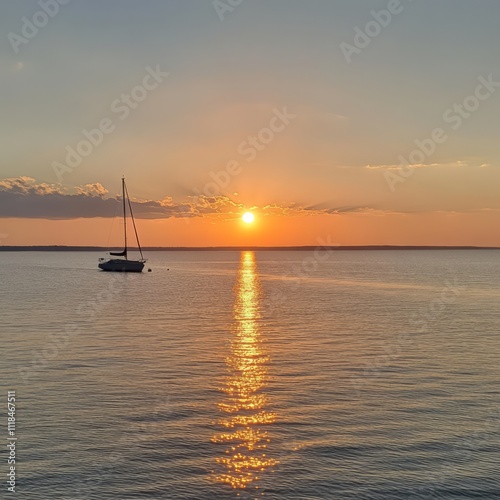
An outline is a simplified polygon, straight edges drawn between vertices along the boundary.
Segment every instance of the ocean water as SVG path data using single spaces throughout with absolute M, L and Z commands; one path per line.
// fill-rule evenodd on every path
M 17 391 L 17 497 L 24 499 L 229 499 L 236 498 L 301 499 L 500 499 L 500 251 L 487 250 L 393 251 L 152 252 L 148 257 L 153 272 L 139 275 L 106 274 L 97 270 L 97 253 L 0 253 L 1 345 L 0 377 L 4 402 L 8 389 Z M 3 403 L 0 435 L 7 436 L 5 407 Z M 7 470 L 5 447 L 0 466 L 4 480 Z M 0 498 L 8 498 L 4 484 Z

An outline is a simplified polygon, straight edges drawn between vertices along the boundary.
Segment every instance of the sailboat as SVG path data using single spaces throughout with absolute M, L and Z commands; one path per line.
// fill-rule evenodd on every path
M 98 266 L 102 271 L 123 272 L 142 272 L 146 261 L 143 256 L 142 249 L 140 244 L 132 208 L 125 181 L 125 176 L 122 179 L 122 195 L 123 209 L 124 231 L 124 250 L 120 252 L 110 252 L 109 255 L 116 257 L 123 257 L 125 258 L 116 259 L 100 258 Z M 138 248 L 141 256 L 140 260 L 128 260 L 127 233 L 127 205 L 128 205 L 132 221 Z

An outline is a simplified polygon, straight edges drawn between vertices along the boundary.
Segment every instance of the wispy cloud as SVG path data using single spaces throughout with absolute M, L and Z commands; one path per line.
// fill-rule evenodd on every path
M 332 206 L 331 204 L 323 203 L 319 203 L 299 208 L 305 212 L 308 212 L 312 214 L 319 214 L 338 215 L 347 213 L 364 212 L 371 210 L 374 210 L 370 207 L 364 206 Z
M 487 168 L 492 166 L 486 163 L 479 164 L 475 163 L 471 163 L 466 161 L 456 161 L 454 162 L 443 163 L 421 164 L 417 164 L 403 165 L 399 164 L 385 165 L 367 165 L 363 168 L 370 170 L 395 171 L 401 170 L 402 168 L 407 169 L 435 168 L 467 168 L 465 167 L 474 168 Z

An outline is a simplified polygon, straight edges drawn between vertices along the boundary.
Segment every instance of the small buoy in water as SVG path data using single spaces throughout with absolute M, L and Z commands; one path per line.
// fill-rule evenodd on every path
M 152 269 L 150 268 L 149 267 L 148 272 L 152 272 Z

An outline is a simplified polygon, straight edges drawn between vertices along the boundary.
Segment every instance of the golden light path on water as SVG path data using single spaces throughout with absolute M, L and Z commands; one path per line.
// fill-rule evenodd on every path
M 270 441 L 269 435 L 265 427 L 276 421 L 276 415 L 266 410 L 268 403 L 268 397 L 263 391 L 267 384 L 268 378 L 267 366 L 269 359 L 262 342 L 259 321 L 261 317 L 261 288 L 258 275 L 255 252 L 242 252 L 237 284 L 235 288 L 234 327 L 230 355 L 226 360 L 229 375 L 224 386 L 221 390 L 226 396 L 218 406 L 224 416 L 218 423 L 225 430 L 212 438 L 212 442 L 227 445 L 224 456 L 215 459 L 223 471 L 214 477 L 217 482 L 228 484 L 237 489 L 243 489 L 255 485 L 264 471 L 278 464 L 278 461 L 267 456 L 267 448 Z

